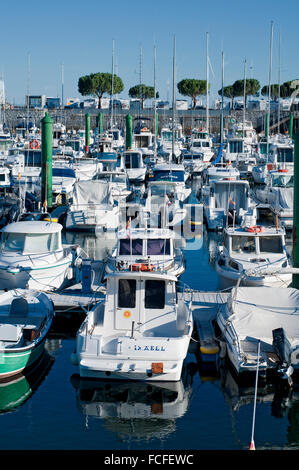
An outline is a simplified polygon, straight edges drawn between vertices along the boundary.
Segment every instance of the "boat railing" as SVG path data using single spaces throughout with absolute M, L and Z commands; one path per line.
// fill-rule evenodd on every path
M 172 258 L 168 255 L 162 259 L 154 259 L 149 256 L 146 258 L 139 258 L 135 256 L 130 259 L 121 260 L 114 256 L 107 256 L 107 262 L 110 268 L 113 272 L 120 271 L 147 271 L 152 272 L 165 273 L 177 266 L 178 267 L 184 264 L 184 256 L 183 251 Z

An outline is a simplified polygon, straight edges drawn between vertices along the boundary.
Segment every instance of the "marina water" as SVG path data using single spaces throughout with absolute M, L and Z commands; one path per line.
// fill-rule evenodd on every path
M 75 335 L 83 319 L 82 315 L 66 312 L 61 317 L 57 317 L 46 343 L 46 352 L 41 365 L 36 367 L 28 377 L 16 380 L 8 384 L 0 384 L 0 449 L 42 450 L 137 450 L 141 449 L 164 450 L 247 450 L 250 440 L 254 395 L 254 387 L 248 388 L 239 386 L 226 366 L 204 368 L 195 353 L 197 343 L 191 342 L 181 381 L 177 383 L 150 383 L 99 381 L 80 381 L 77 369 L 69 360 L 74 349 Z M 258 390 L 256 413 L 255 444 L 257 449 L 299 449 L 299 393 L 294 387 L 286 397 L 273 387 Z M 213 253 L 222 236 L 215 233 L 207 233 L 204 228 L 202 235 L 185 241 L 186 270 L 180 279 L 191 288 L 215 292 L 221 288 L 218 275 L 213 265 Z M 103 260 L 113 248 L 115 240 L 86 234 L 64 233 L 66 243 L 78 243 L 88 256 Z

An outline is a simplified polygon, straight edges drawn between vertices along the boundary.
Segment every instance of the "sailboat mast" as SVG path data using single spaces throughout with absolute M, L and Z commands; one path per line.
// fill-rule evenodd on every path
M 244 94 L 243 101 L 243 140 L 245 136 L 245 122 L 246 104 L 246 78 L 247 66 L 247 62 L 245 58 L 244 65 L 244 83 L 243 96 Z
M 270 42 L 270 50 L 269 69 L 269 74 L 268 93 L 268 123 L 266 131 L 267 131 L 267 137 L 266 135 L 267 141 L 267 156 L 269 153 L 269 135 L 270 115 L 270 111 L 271 105 L 270 107 L 271 97 L 271 88 L 272 68 L 272 58 L 273 38 L 273 21 L 271 21 L 271 25 Z
M 224 53 L 222 50 L 222 83 L 221 102 L 221 122 L 220 139 L 220 143 L 223 144 L 224 136 L 224 118 L 223 114 L 224 108 Z M 222 161 L 222 158 L 221 159 Z
M 30 80 L 30 55 L 28 52 L 27 59 L 27 125 L 26 134 L 28 137 L 29 131 L 29 98 Z
M 171 162 L 174 155 L 175 134 L 175 121 L 176 101 L 176 51 L 176 38 L 174 35 L 173 46 L 173 90 L 172 111 L 172 153 L 171 158 L 170 156 Z
M 110 126 L 111 130 L 113 126 L 113 112 L 114 104 L 113 100 L 114 84 L 114 45 L 114 39 L 113 38 L 112 45 L 112 71 L 111 88 L 111 115 Z
M 63 110 L 64 106 L 64 65 L 62 62 L 61 67 L 61 83 L 62 81 L 61 88 L 61 106 Z
M 209 132 L 209 64 L 208 45 L 209 34 L 207 31 L 206 36 L 206 130 L 208 134 Z
M 156 46 L 154 43 L 154 161 L 156 161 L 157 147 L 157 142 L 156 115 L 157 110 L 156 101 Z
M 278 135 L 280 132 L 280 95 L 281 77 L 281 39 L 281 35 L 279 32 L 279 38 L 278 57 Z

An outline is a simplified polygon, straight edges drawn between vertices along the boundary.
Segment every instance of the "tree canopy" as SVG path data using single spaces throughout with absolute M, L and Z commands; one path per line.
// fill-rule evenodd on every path
M 101 109 L 101 99 L 104 93 L 110 94 L 111 96 L 122 92 L 124 88 L 124 85 L 121 78 L 114 74 L 113 79 L 113 91 L 112 88 L 112 73 L 93 73 L 95 74 L 86 75 L 79 78 L 78 83 L 78 90 L 81 95 L 86 96 L 92 95 L 98 97 L 99 101 L 98 104 L 98 108 Z
M 153 86 L 148 86 L 144 84 L 139 84 L 134 86 L 129 89 L 129 96 L 132 98 L 138 98 L 141 100 L 142 108 L 143 109 L 145 100 L 154 98 L 155 91 Z M 156 93 L 156 98 L 158 98 L 160 94 Z
M 280 85 L 280 91 L 279 89 L 279 85 L 277 84 L 271 84 L 270 89 L 270 95 L 271 99 L 278 99 L 279 95 L 282 98 L 287 98 L 291 96 L 294 91 L 297 87 L 293 88 L 292 87 L 292 83 L 296 80 L 290 80 L 292 81 L 287 81 Z M 262 95 L 267 96 L 268 96 L 269 85 L 265 85 L 262 89 L 261 91 Z
M 234 98 L 239 96 L 243 96 L 244 94 L 244 79 L 240 79 L 242 80 L 237 80 L 231 85 L 224 87 L 224 96 L 228 98 L 232 99 L 232 107 L 233 109 Z M 246 79 L 245 92 L 245 107 L 247 100 L 247 96 L 254 95 L 258 92 L 260 88 L 260 84 L 258 80 L 250 78 L 251 79 Z M 222 94 L 222 89 L 221 88 L 218 92 L 218 93 L 221 97 Z
M 206 84 L 207 84 L 206 80 L 192 79 L 182 79 L 177 85 L 178 90 L 181 95 L 190 97 L 192 100 L 192 108 L 195 109 L 196 105 L 196 100 L 197 96 L 203 95 L 206 91 Z
M 223 94 L 226 98 L 230 98 L 231 100 L 231 107 L 233 110 L 234 105 L 234 101 L 235 97 L 240 96 L 236 94 L 236 90 L 234 89 L 233 85 L 228 85 L 230 86 L 225 86 L 223 89 Z M 222 96 L 222 89 L 221 89 L 217 91 L 220 96 Z

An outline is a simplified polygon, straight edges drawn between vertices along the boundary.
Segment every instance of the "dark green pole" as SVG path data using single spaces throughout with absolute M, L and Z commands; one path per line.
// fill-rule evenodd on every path
M 100 113 L 98 115 L 98 125 L 99 135 L 102 135 L 103 133 L 103 115 L 104 114 Z
M 41 159 L 42 163 L 41 182 L 41 202 L 44 208 L 52 208 L 52 129 L 53 121 L 46 111 L 45 117 L 41 121 L 42 147 L 42 154 Z
M 290 121 L 289 130 L 289 134 L 292 139 L 293 136 L 293 125 L 294 115 L 292 114 L 290 114 Z
M 85 115 L 85 152 L 87 153 L 89 152 L 90 138 L 90 115 L 91 114 L 87 113 Z
M 132 148 L 132 117 L 129 113 L 126 117 L 126 150 L 130 148 Z
M 293 225 L 293 268 L 299 268 L 299 215 L 299 134 L 298 130 L 295 134 L 294 139 L 295 143 L 294 148 L 294 199 L 293 214 L 294 218 Z M 292 287 L 299 289 L 299 274 L 293 274 L 292 279 Z M 298 236 L 296 235 L 298 230 Z

